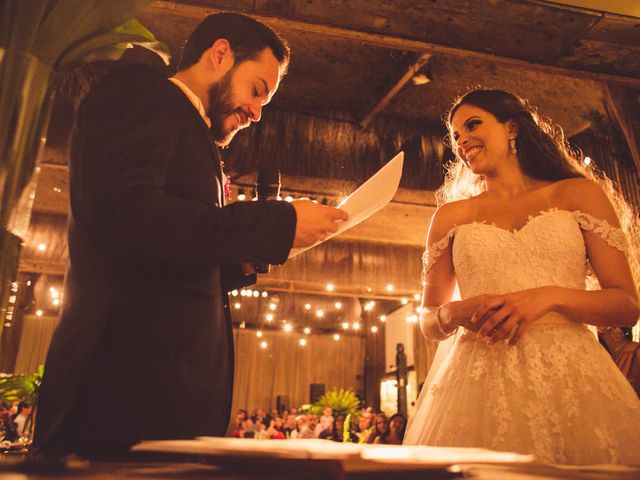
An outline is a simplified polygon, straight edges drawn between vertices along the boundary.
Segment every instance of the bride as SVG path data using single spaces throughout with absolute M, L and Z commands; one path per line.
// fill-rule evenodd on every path
M 473 90 L 457 100 L 448 115 L 449 138 L 457 158 L 439 193 L 445 202 L 431 218 L 424 261 L 424 291 L 420 325 L 425 337 L 442 340 L 403 443 L 484 448 L 532 454 L 541 462 L 568 464 L 623 463 L 640 465 L 640 399 L 585 324 L 607 327 L 635 325 L 640 311 L 633 271 L 638 271 L 636 249 L 626 239 L 638 241 L 638 220 L 611 183 L 583 167 L 566 146 L 561 131 L 543 122 L 525 101 L 507 92 L 495 90 Z M 591 271 L 598 289 L 586 290 L 585 285 Z M 457 282 L 462 300 L 452 301 Z M 622 219 L 627 233 L 619 226 Z

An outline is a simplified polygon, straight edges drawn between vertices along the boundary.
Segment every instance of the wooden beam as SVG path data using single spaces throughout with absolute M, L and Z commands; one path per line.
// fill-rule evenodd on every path
M 179 16 L 201 20 L 207 15 L 224 11 L 233 11 L 245 14 L 268 24 L 277 30 L 292 29 L 307 33 L 314 33 L 390 49 L 419 52 L 427 51 L 433 54 L 440 54 L 469 59 L 469 58 L 555 75 L 585 79 L 598 82 L 607 81 L 638 87 L 640 83 L 640 78 L 622 76 L 536 63 L 524 60 L 475 51 L 435 44 L 423 41 L 365 32 L 328 25 L 297 21 L 274 16 L 260 15 L 253 14 L 242 9 L 230 7 L 224 10 L 191 5 L 185 5 L 177 2 L 163 1 L 154 1 L 148 9 L 152 13 L 163 14 L 168 13 Z
M 391 100 L 395 97 L 411 78 L 415 76 L 420 69 L 424 66 L 431 56 L 429 52 L 424 52 L 419 56 L 418 60 L 409 67 L 405 73 L 399 80 L 363 119 L 360 124 L 362 128 L 366 128 L 374 118 L 376 114 L 383 110 Z

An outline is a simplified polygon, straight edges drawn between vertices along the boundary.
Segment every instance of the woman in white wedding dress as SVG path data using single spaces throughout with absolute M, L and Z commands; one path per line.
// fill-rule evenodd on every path
M 476 89 L 459 98 L 449 113 L 448 127 L 457 162 L 450 170 L 441 193 L 447 202 L 431 218 L 424 261 L 424 292 L 420 325 L 425 336 L 442 341 L 403 441 L 407 444 L 484 448 L 532 454 L 541 462 L 569 464 L 623 463 L 640 465 L 640 399 L 585 324 L 601 326 L 634 326 L 640 313 L 634 274 L 637 256 L 627 240 L 637 241 L 636 230 L 623 232 L 616 211 L 626 210 L 624 200 L 610 188 L 611 184 L 581 165 L 566 147 L 561 132 L 542 121 L 524 100 L 504 91 Z M 594 273 L 600 287 L 588 291 L 585 286 L 589 269 Z M 457 282 L 461 300 L 452 301 Z M 632 219 L 630 228 L 637 228 L 637 219 Z

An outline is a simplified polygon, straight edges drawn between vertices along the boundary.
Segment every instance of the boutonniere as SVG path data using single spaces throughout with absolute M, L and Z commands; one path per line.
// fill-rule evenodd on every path
M 220 163 L 221 165 L 222 179 L 224 194 L 226 200 L 231 200 L 231 188 L 230 190 L 231 181 L 230 177 L 226 176 L 224 172 L 224 163 L 222 160 Z

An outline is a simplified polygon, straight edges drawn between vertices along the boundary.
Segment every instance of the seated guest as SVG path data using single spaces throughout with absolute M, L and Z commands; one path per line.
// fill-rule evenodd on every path
M 292 439 L 311 438 L 315 438 L 313 431 L 309 427 L 307 420 L 307 416 L 303 414 L 296 417 L 296 429 L 291 432 L 290 438 Z
M 600 342 L 607 350 L 618 367 L 629 381 L 637 394 L 640 398 L 640 343 L 634 342 L 632 340 L 631 328 L 625 327 L 602 327 L 598 329 Z
M 321 432 L 325 431 L 329 431 L 332 429 L 334 421 L 333 412 L 331 407 L 327 406 L 323 409 L 323 414 L 320 418 L 320 422 L 316 425 L 314 432 L 317 437 L 319 437 Z
M 374 444 L 375 439 L 383 435 L 388 435 L 389 431 L 389 421 L 384 413 L 379 413 L 376 417 L 374 430 L 373 431 L 367 440 L 367 443 Z
M 287 416 L 284 424 L 283 431 L 284 432 L 286 437 L 290 439 L 292 432 L 296 431 L 296 417 L 295 415 L 290 413 Z
M 266 431 L 266 434 L 269 439 L 284 440 L 286 436 L 282 430 L 282 419 L 278 416 L 271 420 L 270 424 Z
M 401 445 L 403 440 L 406 426 L 406 418 L 401 413 L 395 413 L 389 420 L 389 429 L 387 434 L 378 436 L 373 443 L 376 444 L 388 444 Z
M 369 436 L 373 433 L 373 428 L 372 424 L 373 416 L 372 412 L 368 409 L 363 409 L 360 413 L 357 419 L 357 427 L 355 432 L 358 437 L 360 443 L 367 443 Z
M 333 424 L 332 428 L 324 431 L 320 433 L 319 438 L 331 440 L 337 442 L 344 442 L 344 429 L 345 415 L 337 415 Z M 353 443 L 358 443 L 358 437 L 352 432 L 348 432 L 348 442 Z

